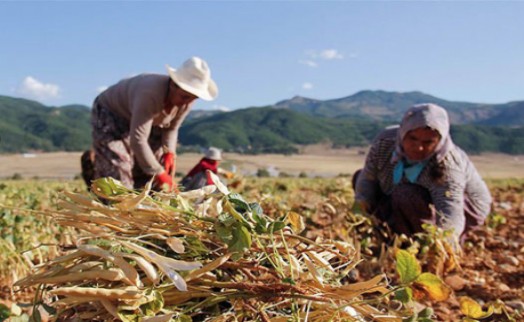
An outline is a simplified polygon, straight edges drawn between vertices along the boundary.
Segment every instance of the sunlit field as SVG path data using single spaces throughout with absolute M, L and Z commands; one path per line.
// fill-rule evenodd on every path
M 302 150 L 303 154 L 289 155 L 245 155 L 229 153 L 224 153 L 224 165 L 230 165 L 234 164 L 238 173 L 244 175 L 254 174 L 260 169 L 266 169 L 275 170 L 276 175 L 280 172 L 296 176 L 302 172 L 311 177 L 333 177 L 342 174 L 352 174 L 364 164 L 366 149 L 346 149 L 336 150 L 328 149 L 322 146 L 311 146 Z M 80 153 L 57 152 L 29 155 L 0 155 L 0 178 L 11 178 L 14 174 L 27 178 L 33 178 L 72 179 L 80 173 Z M 472 160 L 483 177 L 490 178 L 524 178 L 524 156 L 514 156 L 502 154 L 484 154 L 471 156 Z M 194 153 L 185 153 L 179 155 L 177 159 L 177 173 L 186 173 L 195 165 L 202 156 Z
M 483 229 L 469 235 L 460 252 L 447 245 L 446 232 L 432 229 L 411 239 L 391 236 L 388 231 L 360 213 L 352 211 L 353 193 L 349 174 L 357 169 L 364 156 L 356 151 L 322 156 L 326 161 L 311 152 L 308 157 L 227 155 L 223 166 L 235 166 L 237 174 L 218 189 L 170 195 L 128 191 L 111 182 L 99 182 L 90 195 L 80 180 L 41 178 L 74 176 L 80 170 L 69 165 L 79 154 L 39 155 L 35 158 L 21 158 L 9 171 L 2 161 L 2 175 L 9 176 L 14 167 L 30 179 L 0 180 L 0 278 L 2 286 L 0 297 L 0 321 L 9 316 L 24 321 L 43 319 L 105 321 L 109 320 L 138 321 L 156 317 L 163 321 L 305 321 L 397 321 L 410 318 L 414 321 L 474 320 L 517 321 L 522 319 L 524 234 L 519 228 L 524 222 L 524 181 L 520 174 L 501 176 L 519 159 L 497 156 L 497 167 L 487 161 L 496 157 L 480 156 L 474 160 L 481 172 L 494 174 L 487 181 L 494 198 L 493 211 Z M 281 177 L 257 177 L 249 174 L 269 166 L 279 169 Z M 179 171 L 187 169 L 201 156 L 185 154 L 178 158 Z M 29 174 L 24 165 L 28 159 L 34 166 Z M 323 164 L 338 159 L 330 166 Z

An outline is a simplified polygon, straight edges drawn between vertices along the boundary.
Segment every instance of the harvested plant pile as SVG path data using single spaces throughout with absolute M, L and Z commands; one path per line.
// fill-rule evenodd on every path
M 71 249 L 67 254 L 34 267 L 31 275 L 17 282 L 18 287 L 38 286 L 36 303 L 44 306 L 60 320 L 77 318 L 91 321 L 116 319 L 126 321 L 189 321 L 193 320 L 220 321 L 302 321 L 400 321 L 400 317 L 388 311 L 381 302 L 390 291 L 382 274 L 363 282 L 344 285 L 342 281 L 359 262 L 360 251 L 352 243 L 321 239 L 311 240 L 301 236 L 304 225 L 302 217 L 294 212 L 289 212 L 276 219 L 267 216 L 259 204 L 246 202 L 241 195 L 231 192 L 216 179 L 216 185 L 177 194 L 152 193 L 148 188 L 139 193 L 128 190 L 112 179 L 99 179 L 93 183 L 92 190 L 103 202 L 93 195 L 65 193 L 69 200 L 60 203 L 61 211 L 49 214 L 58 224 L 81 230 L 74 245 L 61 245 Z M 364 293 L 373 294 L 364 300 Z

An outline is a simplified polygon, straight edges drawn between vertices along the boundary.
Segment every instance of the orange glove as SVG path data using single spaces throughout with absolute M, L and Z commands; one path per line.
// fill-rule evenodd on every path
M 173 185 L 174 185 L 172 177 L 167 171 L 165 171 L 160 174 L 156 175 L 155 181 L 156 185 L 162 189 L 165 189 L 166 185 L 167 185 L 168 192 L 173 190 Z
M 165 152 L 163 156 L 163 162 L 164 168 L 167 173 L 171 175 L 174 173 L 175 169 L 175 157 L 173 152 Z

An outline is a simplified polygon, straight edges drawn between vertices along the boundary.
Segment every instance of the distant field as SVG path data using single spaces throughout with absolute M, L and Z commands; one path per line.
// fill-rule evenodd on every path
M 247 175 L 254 174 L 258 169 L 268 168 L 294 175 L 304 172 L 310 177 L 317 176 L 329 177 L 341 174 L 351 174 L 362 167 L 365 157 L 363 151 L 355 149 L 337 150 L 331 150 L 316 146 L 304 149 L 303 154 L 287 156 L 281 155 L 242 155 L 230 153 L 224 153 L 224 166 L 235 165 L 237 172 Z M 59 152 L 30 155 L 0 155 L 0 178 L 8 178 L 18 173 L 25 178 L 58 178 L 69 179 L 80 173 L 80 152 Z M 524 156 L 513 156 L 501 154 L 485 154 L 470 157 L 482 175 L 487 178 L 524 178 Z M 201 158 L 200 154 L 187 153 L 179 155 L 177 162 L 177 172 L 185 173 Z

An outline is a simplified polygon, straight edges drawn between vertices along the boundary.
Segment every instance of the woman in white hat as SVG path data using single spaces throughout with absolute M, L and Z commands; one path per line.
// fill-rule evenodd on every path
M 197 57 L 186 60 L 178 70 L 167 66 L 168 75 L 154 74 L 143 74 L 122 80 L 104 91 L 94 101 L 92 112 L 93 146 L 95 154 L 93 179 L 104 177 L 112 177 L 121 181 L 129 188 L 140 188 L 154 176 L 157 188 L 174 188 L 173 175 L 175 171 L 176 148 L 179 128 L 189 112 L 194 101 L 198 98 L 210 101 L 216 98 L 218 91 L 216 84 L 211 78 L 210 69 L 205 61 Z
M 210 147 L 205 153 L 205 155 L 188 173 L 181 181 L 180 183 L 185 191 L 197 189 L 201 188 L 205 186 L 214 184 L 212 180 L 207 171 L 210 171 L 217 174 L 222 170 L 218 167 L 220 162 L 222 159 L 221 151 L 215 147 Z

